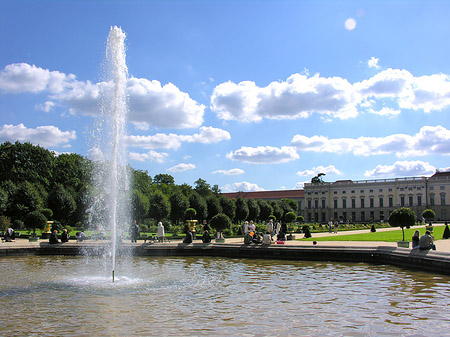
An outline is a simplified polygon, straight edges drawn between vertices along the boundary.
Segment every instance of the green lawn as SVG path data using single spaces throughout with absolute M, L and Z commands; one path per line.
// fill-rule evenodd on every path
M 340 235 L 323 237 L 319 237 L 315 238 L 313 233 L 313 238 L 304 239 L 300 239 L 306 241 L 373 241 L 394 242 L 401 241 L 403 237 L 402 234 L 402 229 L 392 231 L 378 232 L 373 233 L 368 230 L 361 230 L 361 234 L 344 235 Z M 425 228 L 416 228 L 413 227 L 409 229 L 405 229 L 405 241 L 411 241 L 411 238 L 415 231 L 417 229 L 420 231 L 420 235 L 424 234 L 426 230 Z M 442 237 L 445 226 L 434 226 L 434 230 L 432 234 L 436 240 L 442 239 Z

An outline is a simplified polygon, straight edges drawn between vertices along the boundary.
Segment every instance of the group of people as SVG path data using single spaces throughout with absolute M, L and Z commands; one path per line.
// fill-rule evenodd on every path
M 70 236 L 66 229 L 63 229 L 62 232 L 61 237 L 61 241 L 58 240 L 58 231 L 57 229 L 53 229 L 52 233 L 50 234 L 49 241 L 50 244 L 64 243 L 69 241 Z
M 209 233 L 210 230 L 209 225 L 208 225 L 206 220 L 204 220 L 203 223 L 203 227 L 202 242 L 205 243 L 210 243 L 211 241 L 211 237 Z M 193 242 L 194 237 L 191 229 L 190 229 L 187 225 L 185 229 L 186 235 L 186 236 L 182 243 L 184 243 L 188 244 Z
M 338 221 L 336 221 L 330 220 L 328 223 L 328 227 L 329 233 L 337 233 L 338 231 Z
M 15 241 L 15 233 L 14 229 L 10 228 L 9 228 L 5 231 L 4 236 L 5 243 L 6 242 L 11 242 Z
M 419 230 L 416 230 L 413 235 L 412 238 L 412 247 L 413 249 L 426 250 L 436 250 L 436 247 L 434 243 L 434 238 L 429 230 L 426 230 L 425 235 L 424 233 L 421 237 Z

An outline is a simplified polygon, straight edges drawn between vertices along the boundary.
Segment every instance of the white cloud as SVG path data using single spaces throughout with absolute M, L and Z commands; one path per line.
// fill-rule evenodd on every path
M 54 108 L 55 104 L 55 103 L 51 101 L 48 101 L 43 104 L 38 104 L 35 106 L 36 110 L 40 110 L 45 112 L 49 112 Z
M 376 111 L 372 109 L 368 109 L 368 112 L 374 114 L 382 116 L 392 117 L 393 116 L 399 115 L 401 112 L 400 110 L 397 110 L 386 107 L 384 107 L 380 110 Z
M 298 171 L 296 174 L 301 177 L 305 176 L 309 176 L 312 177 L 320 173 L 331 174 L 342 175 L 342 172 L 337 169 L 334 165 L 330 165 L 326 167 L 322 166 L 319 166 L 315 167 L 310 170 Z
M 146 79 L 131 78 L 128 82 L 128 88 L 130 115 L 130 121 L 143 127 L 155 126 L 163 128 L 172 128 L 177 129 L 199 127 L 203 122 L 203 118 L 205 106 L 198 103 L 194 100 L 190 98 L 188 94 L 181 91 L 173 84 L 169 83 L 162 86 L 160 82 L 155 80 L 151 81 Z
M 360 97 L 347 80 L 337 77 L 324 78 L 317 75 L 312 77 L 300 74 L 293 74 L 285 82 L 273 82 L 264 88 L 259 87 L 253 82 L 247 81 L 236 84 L 232 82 L 223 83 L 216 86 L 211 97 L 211 108 L 222 120 L 236 120 L 244 122 L 257 122 L 264 118 L 273 119 L 288 119 L 305 118 L 314 113 L 343 119 L 353 117 L 358 114 L 356 106 L 360 101 Z
M 33 144 L 48 148 L 61 146 L 70 147 L 69 142 L 76 139 L 76 131 L 62 131 L 58 128 L 54 126 L 40 126 L 34 129 L 32 128 L 27 128 L 24 124 L 12 125 L 4 124 L 0 129 L 0 142 L 8 141 L 13 142 L 17 141 L 24 142 L 29 142 Z
M 308 181 L 309 180 L 302 182 L 297 182 L 295 186 L 294 185 L 293 189 L 304 189 L 304 184 L 306 183 L 310 183 L 310 180 Z
M 240 175 L 245 173 L 245 171 L 241 169 L 235 168 L 236 169 L 224 170 L 218 170 L 211 172 L 214 174 L 232 175 Z
M 393 177 L 416 176 L 429 176 L 435 173 L 436 168 L 427 162 L 419 161 L 398 161 L 391 165 L 377 165 L 375 169 L 366 172 L 363 174 L 367 177 Z
M 255 184 L 244 181 L 242 182 L 235 183 L 231 184 L 228 184 L 220 189 L 224 192 L 236 192 L 240 191 L 247 192 L 260 191 L 264 191 L 264 189 Z
M 6 93 L 37 93 L 42 92 L 48 94 L 50 100 L 42 105 L 36 105 L 42 110 L 51 108 L 56 102 L 62 106 L 66 106 L 72 114 L 80 114 L 93 116 L 97 115 L 102 98 L 102 92 L 111 89 L 111 84 L 104 82 L 95 83 L 79 81 L 71 74 L 67 75 L 57 71 L 53 71 L 24 63 L 8 64 L 0 73 L 0 90 Z M 188 94 L 181 91 L 172 83 L 162 85 L 159 81 L 140 78 L 129 78 L 127 85 L 127 91 L 129 102 L 129 122 L 141 129 L 152 127 L 179 129 L 199 127 L 203 122 L 205 106 L 190 98 Z
M 380 58 L 371 57 L 371 59 L 367 61 L 367 63 L 370 69 L 371 68 L 376 68 L 376 69 L 380 68 L 379 63 L 378 65 L 379 59 Z
M 0 90 L 9 93 L 23 93 L 27 92 L 36 93 L 41 92 L 46 90 L 52 93 L 57 93 L 63 91 L 65 87 L 69 82 L 74 80 L 75 76 L 71 74 L 67 75 L 56 71 L 51 71 L 37 67 L 34 65 L 30 65 L 26 63 L 16 63 L 14 64 L 6 65 L 4 69 L 0 72 Z
M 216 128 L 202 126 L 204 127 L 200 127 L 200 132 L 192 135 L 179 135 L 171 133 L 167 134 L 159 133 L 152 136 L 134 136 L 132 135 L 127 137 L 127 144 L 131 147 L 137 147 L 147 149 L 177 149 L 181 146 L 183 142 L 190 143 L 198 143 L 209 144 L 231 139 L 229 132 Z
M 166 170 L 169 172 L 173 172 L 171 173 L 177 172 L 181 172 L 189 170 L 195 169 L 196 166 L 193 164 L 180 163 L 180 164 L 174 166 Z
M 330 139 L 324 136 L 316 136 L 308 137 L 301 135 L 295 135 L 290 143 L 300 151 L 325 152 L 340 154 L 352 152 L 355 156 L 361 156 L 378 155 L 395 153 L 398 157 L 415 156 L 419 156 L 435 154 L 444 155 L 450 155 L 450 131 L 441 126 L 424 126 L 415 135 L 397 134 L 384 137 L 360 137 L 355 139 L 349 138 L 344 138 Z
M 355 29 L 357 24 L 355 19 L 351 18 L 348 18 L 345 22 L 344 26 L 346 27 L 344 28 L 350 31 Z
M 227 154 L 227 158 L 232 160 L 256 164 L 274 164 L 283 163 L 298 159 L 299 157 L 294 147 L 288 146 L 284 146 L 280 148 L 269 146 L 260 146 L 258 147 L 242 147 L 238 150 L 231 152 Z
M 151 150 L 146 153 L 140 153 L 130 152 L 128 157 L 132 160 L 141 161 L 139 162 L 149 161 L 153 161 L 158 163 L 162 163 L 167 159 L 168 155 L 167 153 L 162 152 L 158 152 Z

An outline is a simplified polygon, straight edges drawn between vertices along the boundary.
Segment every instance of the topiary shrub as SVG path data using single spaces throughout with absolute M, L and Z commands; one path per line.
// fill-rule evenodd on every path
M 221 238 L 222 234 L 222 232 L 226 229 L 231 227 L 231 222 L 230 218 L 226 215 L 222 213 L 220 213 L 216 215 L 211 219 L 210 224 L 212 228 L 216 229 L 216 231 L 220 233 L 218 238 Z
M 36 232 L 35 234 L 36 229 L 39 229 L 43 230 L 45 228 L 47 221 L 46 217 L 40 212 L 38 211 L 32 211 L 25 216 L 24 223 L 27 229 L 32 230 L 33 230 L 33 236 L 36 236 Z
M 402 229 L 403 237 L 403 241 L 405 241 L 404 229 L 405 227 L 414 226 L 414 225 L 416 221 L 416 216 L 414 212 L 410 209 L 405 207 L 402 207 L 395 210 L 390 214 L 389 219 L 389 224 L 393 227 L 399 227 Z

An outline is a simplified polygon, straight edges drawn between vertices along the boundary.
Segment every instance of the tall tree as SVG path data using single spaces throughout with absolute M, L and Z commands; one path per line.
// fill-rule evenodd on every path
M 164 184 L 171 185 L 175 184 L 175 182 L 174 177 L 168 174 L 158 174 L 154 176 L 153 183 L 156 184 Z
M 40 210 L 44 204 L 42 199 L 35 185 L 27 181 L 25 181 L 19 185 L 14 194 L 11 201 L 10 206 L 8 213 L 11 217 L 23 220 L 26 215 L 31 212 Z
M 230 219 L 235 219 L 236 213 L 236 209 L 235 200 L 233 199 L 229 199 L 226 197 L 222 195 L 219 197 L 219 201 L 222 208 L 223 213 L 227 215 Z
M 132 188 L 133 190 L 137 190 L 146 195 L 149 195 L 151 192 L 152 178 L 149 176 L 147 171 L 131 169 L 131 174 Z
M 273 207 L 265 200 L 260 199 L 257 201 L 260 209 L 259 219 L 264 221 L 268 221 L 266 220 L 270 218 L 268 217 L 273 214 Z
M 244 199 L 243 199 L 240 197 L 235 200 L 236 208 L 236 215 L 235 217 L 237 222 L 243 221 L 247 219 L 249 214 L 249 209 L 247 204 Z
M 257 221 L 255 220 L 259 219 L 260 209 L 258 204 L 256 200 L 252 199 L 248 199 L 246 200 L 249 212 L 247 219 L 248 220 L 252 220 Z
M 189 206 L 189 202 L 186 196 L 185 197 L 182 193 L 176 192 L 169 197 L 170 206 L 171 204 L 170 220 L 174 223 L 178 225 L 179 221 L 183 219 L 186 211 Z
M 207 212 L 208 216 L 207 217 L 208 221 L 212 219 L 211 218 L 220 213 L 222 213 L 222 208 L 220 204 L 219 200 L 215 195 L 211 195 L 207 197 L 206 196 L 205 202 L 206 200 L 207 208 Z
M 205 198 L 211 194 L 211 188 L 209 184 L 203 179 L 200 178 L 194 182 L 194 190 L 198 193 L 203 197 Z
M 48 200 L 48 204 L 49 208 L 53 211 L 53 218 L 59 221 L 63 224 L 67 224 L 69 219 L 74 212 L 76 208 L 76 204 L 74 198 L 73 200 L 72 194 L 67 191 L 61 184 L 56 184 L 52 191 L 50 192 Z
M 197 212 L 196 216 L 197 220 L 200 220 L 207 219 L 207 205 L 205 199 L 199 194 L 195 191 L 194 190 L 189 198 L 189 206 L 190 208 L 194 208 Z
M 270 203 L 273 209 L 273 214 L 276 218 L 277 219 L 282 219 L 283 214 L 284 214 L 283 210 L 280 205 L 280 202 L 275 200 L 272 200 Z
M 132 199 L 131 197 L 132 205 L 132 217 L 140 223 L 146 218 L 149 212 L 150 206 L 150 202 L 148 197 L 144 193 L 137 189 L 134 189 L 132 193 Z
M 170 204 L 168 200 L 165 195 L 158 191 L 155 191 L 150 195 L 149 200 L 150 201 L 149 216 L 152 218 L 157 222 L 169 217 L 170 211 Z

